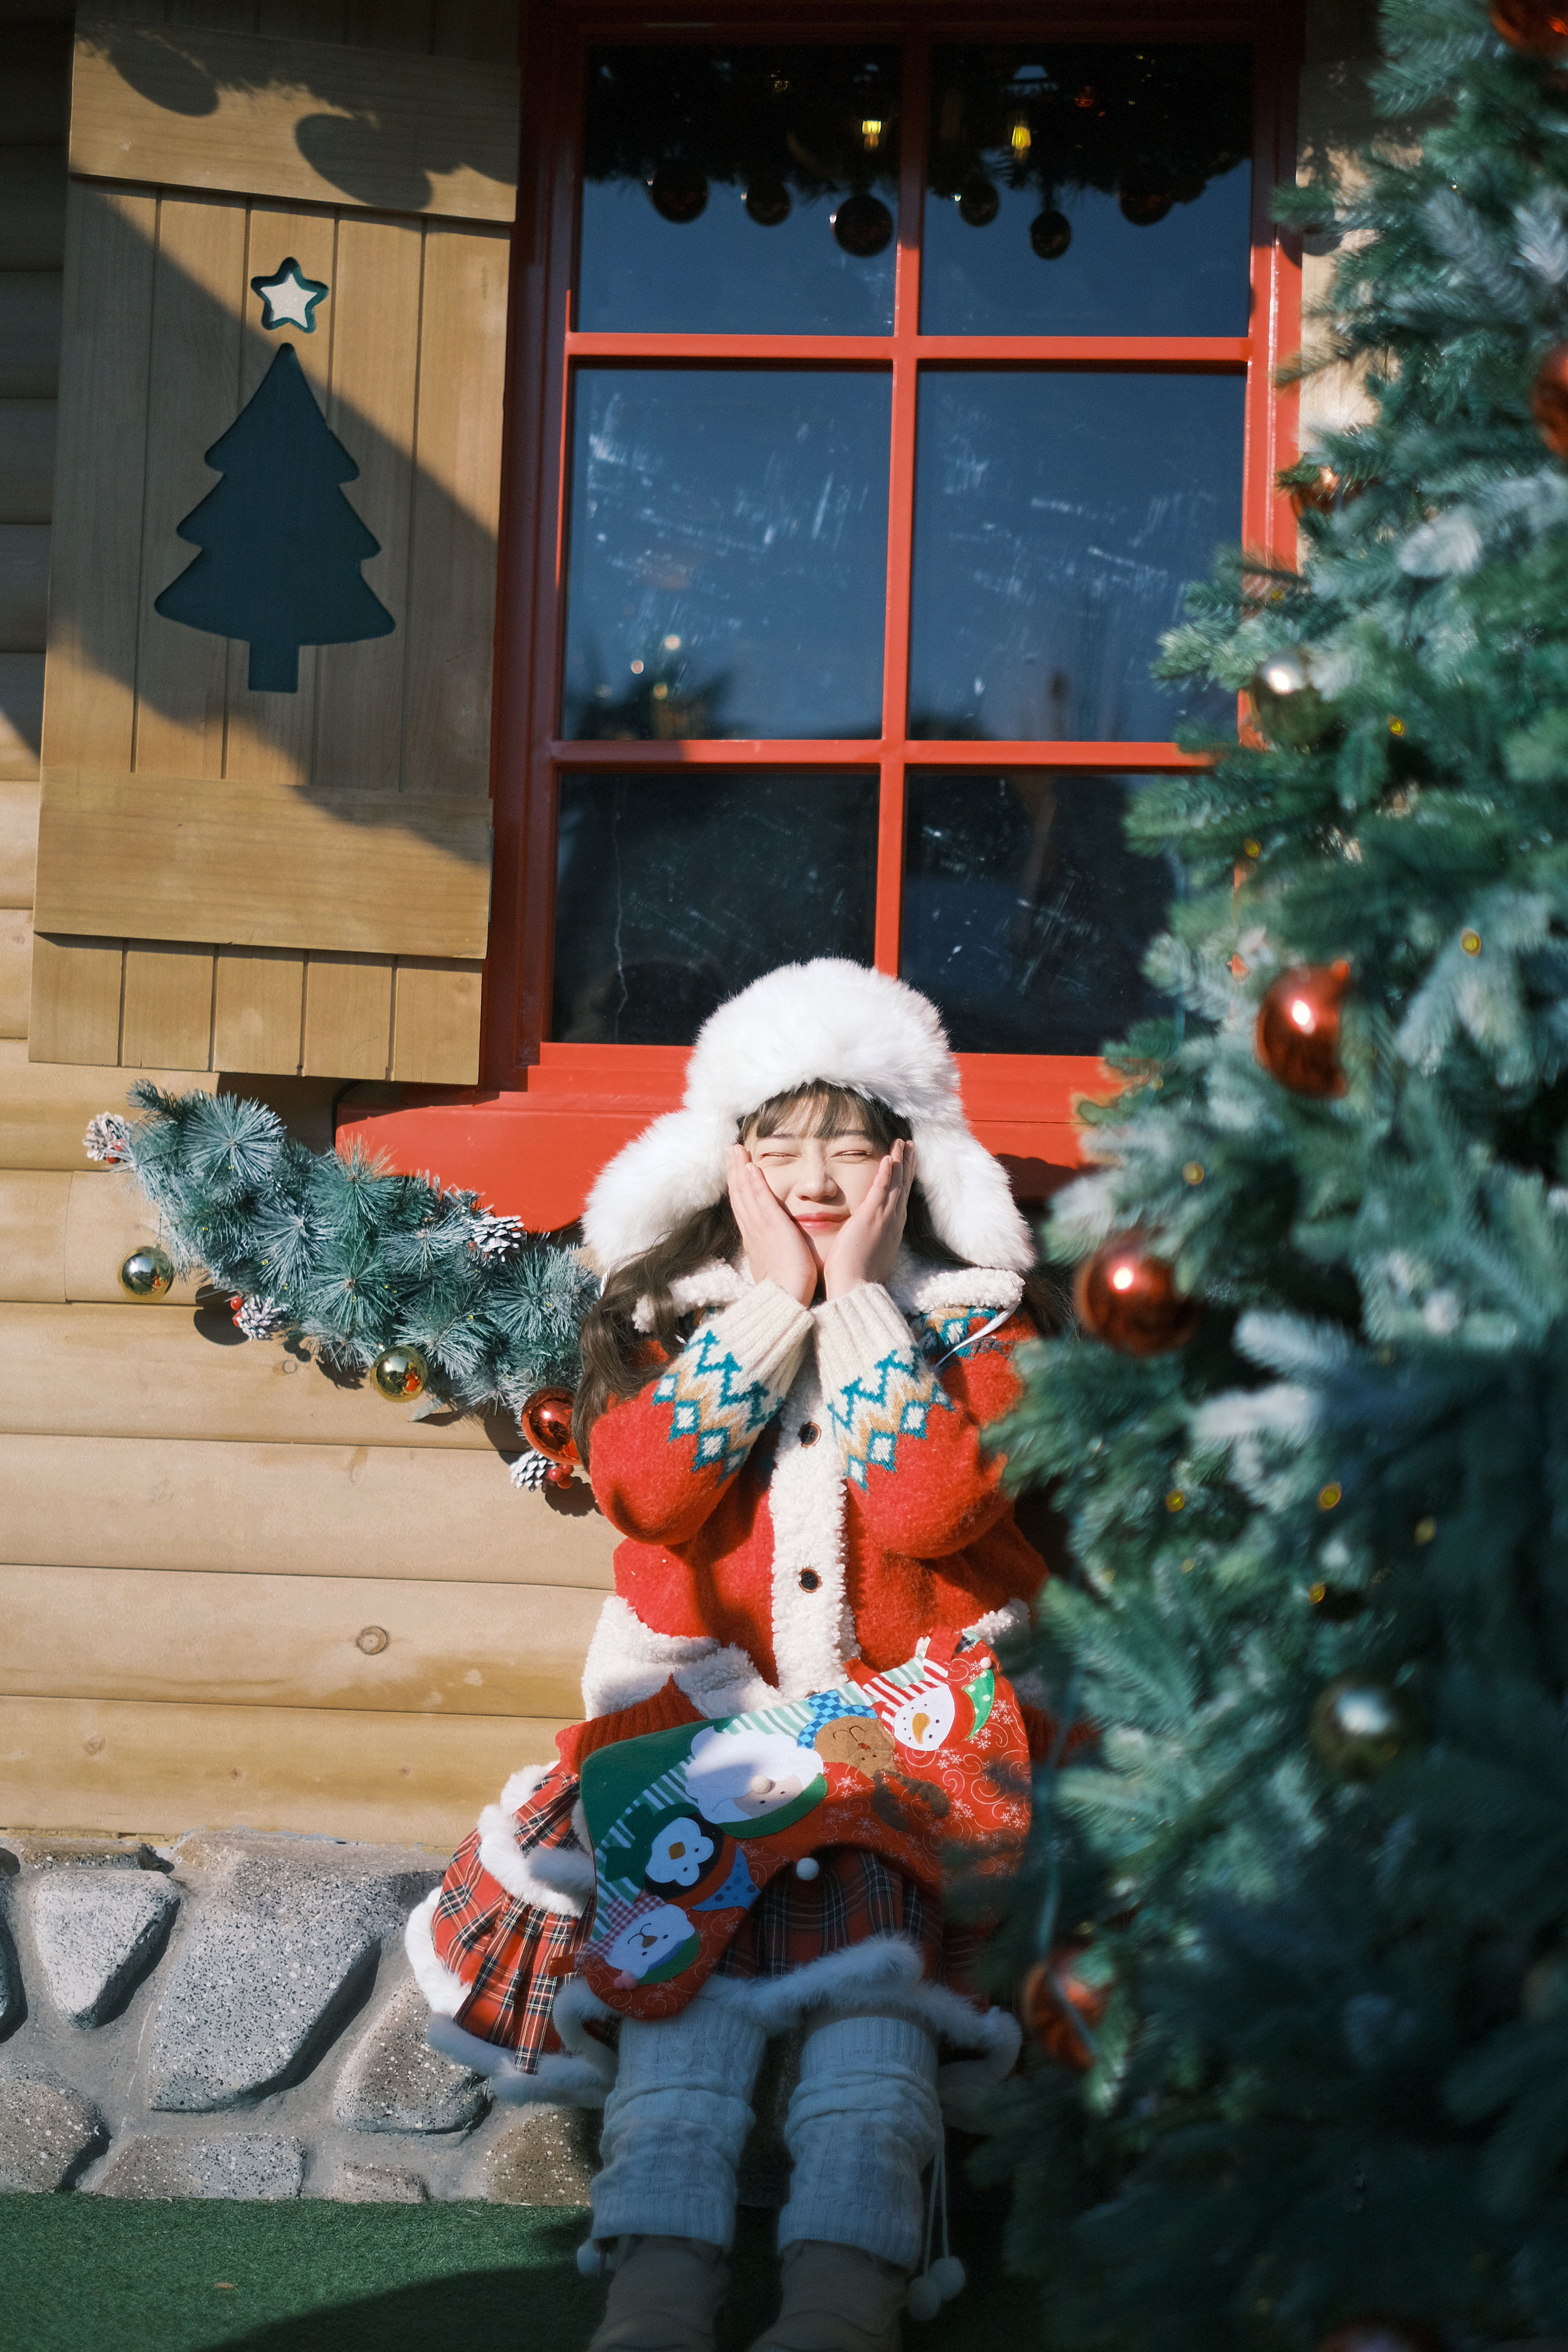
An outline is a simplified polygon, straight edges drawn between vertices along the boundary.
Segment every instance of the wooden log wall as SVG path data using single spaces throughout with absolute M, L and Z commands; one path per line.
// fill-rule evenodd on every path
M 10 1369 L 0 1387 L 0 1827 L 171 1834 L 203 1824 L 454 1845 L 518 1765 L 548 1757 L 555 1730 L 578 1713 L 581 1659 L 610 1573 L 611 1534 L 595 1512 L 510 1490 L 501 1451 L 508 1429 L 409 1420 L 363 1389 L 342 1388 L 274 1343 L 241 1342 L 222 1303 L 202 1307 L 189 1282 L 159 1305 L 129 1304 L 117 1284 L 121 1260 L 154 1230 L 127 1177 L 89 1166 L 80 1141 L 89 1117 L 124 1105 L 125 1069 L 27 1059 L 27 958 L 38 819 L 37 710 L 42 699 L 45 575 L 66 173 L 63 131 L 71 26 L 0 24 L 0 708 L 10 723 L 0 763 L 0 1358 Z M 510 53 L 510 9 L 449 0 L 311 9 L 310 34 L 478 57 Z M 331 1143 L 331 1100 L 347 1069 L 317 1080 L 148 1071 L 161 1084 L 265 1094 L 314 1149 Z M 251 33 L 287 13 L 264 2 L 223 18 Z

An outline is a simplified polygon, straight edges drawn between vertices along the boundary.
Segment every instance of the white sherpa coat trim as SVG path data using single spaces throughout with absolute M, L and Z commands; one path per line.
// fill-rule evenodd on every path
M 964 1118 L 957 1069 L 934 1005 L 904 982 L 844 959 L 820 959 L 768 972 L 723 1005 L 703 1024 L 689 1062 L 683 1108 L 656 1120 L 606 1166 L 595 1185 L 583 1217 L 585 1244 L 604 1272 L 627 1263 L 669 1235 L 690 1215 L 718 1200 L 725 1188 L 727 1155 L 744 1117 L 764 1101 L 816 1081 L 828 1081 L 879 1098 L 910 1123 L 918 1174 L 936 1231 L 947 1245 L 968 1261 L 1023 1271 L 1034 1262 L 1036 1249 L 1001 1165 L 973 1137 Z

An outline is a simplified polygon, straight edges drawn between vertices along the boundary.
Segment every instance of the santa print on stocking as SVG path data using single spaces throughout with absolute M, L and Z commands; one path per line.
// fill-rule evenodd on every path
M 798 1701 L 612 1743 L 584 1759 L 581 1793 L 595 1864 L 597 1905 L 580 1969 L 594 1991 L 619 2014 L 651 2021 L 679 2012 L 711 1972 L 754 1900 L 773 1875 L 825 1847 L 849 1846 L 878 1851 L 934 1893 L 954 1868 L 1005 1874 L 1016 1866 L 1029 1829 L 1030 1772 L 1026 1737 L 1015 1695 L 984 1644 L 958 1652 L 952 1633 L 931 1635 L 905 1665 L 878 1674 L 851 1661 L 845 1684 Z

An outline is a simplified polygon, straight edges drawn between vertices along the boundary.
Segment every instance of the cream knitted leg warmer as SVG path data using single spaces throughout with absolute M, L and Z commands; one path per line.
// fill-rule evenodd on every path
M 794 2160 L 791 2197 L 779 2220 L 779 2246 L 806 2240 L 856 2247 L 909 2273 L 919 2263 L 923 2236 L 922 2174 L 941 2143 L 942 2123 L 935 2088 L 937 2054 L 934 2038 L 922 2025 L 900 2017 L 864 2014 L 830 2018 L 806 2033 L 798 2084 L 790 2103 L 784 2133 Z
M 595 2240 L 643 2234 L 694 2239 L 727 2250 L 733 2238 L 736 2164 L 752 2123 L 750 2097 L 765 2040 L 761 2026 L 699 1993 L 679 2015 L 655 2023 L 626 2020 L 620 2030 L 618 2078 L 605 2103 L 602 2146 L 604 2167 L 592 2184 Z

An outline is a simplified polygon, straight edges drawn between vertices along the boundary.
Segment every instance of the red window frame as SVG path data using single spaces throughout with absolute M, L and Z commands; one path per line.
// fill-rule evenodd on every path
M 558 777 L 574 771 L 759 766 L 877 772 L 879 793 L 875 963 L 897 973 L 907 769 L 1059 767 L 1083 772 L 1165 772 L 1204 764 L 1170 742 L 970 742 L 905 738 L 918 379 L 923 366 L 1244 373 L 1243 534 L 1248 544 L 1293 551 L 1295 519 L 1274 478 L 1295 456 L 1295 397 L 1273 377 L 1300 338 L 1300 249 L 1269 218 L 1270 190 L 1295 167 L 1295 90 L 1302 52 L 1300 5 L 1251 0 L 1198 8 L 1101 0 L 1068 7 L 953 9 L 932 0 L 835 14 L 830 0 L 783 0 L 754 22 L 741 0 L 712 5 L 711 21 L 682 24 L 586 0 L 530 0 L 522 26 L 524 166 L 512 273 L 493 744 L 494 881 L 479 1089 L 405 1089 L 404 1108 L 345 1122 L 369 1145 L 478 1189 L 540 1230 L 573 1220 L 595 1173 L 619 1144 L 679 1100 L 687 1048 L 556 1043 L 549 1039 Z M 892 410 L 882 730 L 879 740 L 585 743 L 555 737 L 563 643 L 571 374 L 582 363 L 832 366 L 891 373 Z M 1248 40 L 1255 50 L 1250 332 L 1228 338 L 934 336 L 919 331 L 921 226 L 924 206 L 930 52 L 935 44 L 1038 38 Z M 905 54 L 893 333 L 857 337 L 583 333 L 573 323 L 580 139 L 587 50 L 603 42 L 707 43 L 725 38 L 899 41 Z M 1079 1161 L 1073 1100 L 1106 1089 L 1107 1073 L 1094 1055 L 961 1055 L 965 1105 L 981 1139 L 1007 1162 L 1021 1198 L 1042 1198 Z

